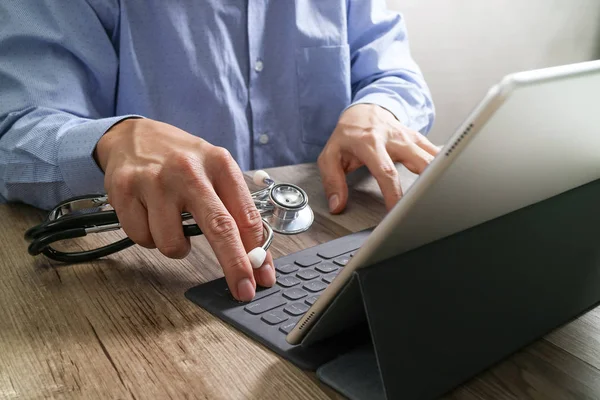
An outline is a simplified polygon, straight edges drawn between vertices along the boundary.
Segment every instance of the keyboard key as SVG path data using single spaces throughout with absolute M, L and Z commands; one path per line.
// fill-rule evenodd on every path
M 294 303 L 289 305 L 284 308 L 284 311 L 292 315 L 293 316 L 299 316 L 305 313 L 309 308 L 309 306 L 303 303 Z
M 307 305 L 312 306 L 316 300 L 317 300 L 319 296 L 318 295 L 314 295 L 310 297 L 309 297 L 304 300 Z
M 310 256 L 305 256 L 301 257 L 295 261 L 295 263 L 303 267 L 308 267 L 317 264 L 321 262 L 321 260 L 318 256 L 308 255 Z
M 335 263 L 341 266 L 345 266 L 350 260 L 350 257 L 346 255 L 334 259 L 334 263 Z
M 303 288 L 312 292 L 318 292 L 325 289 L 327 286 L 327 284 L 321 281 L 315 280 L 304 284 Z
M 260 299 L 280 291 L 279 287 L 275 286 L 268 288 L 257 286 L 255 296 L 252 301 L 252 302 Z M 223 290 L 218 292 L 215 292 L 221 296 L 225 295 L 229 297 L 233 302 L 240 303 L 244 303 L 234 298 L 228 287 Z
M 296 285 L 302 281 L 294 276 L 288 276 L 290 275 L 287 276 L 283 276 L 278 279 L 277 282 L 280 286 L 287 287 L 291 287 Z
M 253 302 L 244 307 L 244 310 L 252 314 L 257 315 L 261 314 L 283 305 L 288 302 L 282 297 L 278 296 L 270 296 L 255 302 Z
M 348 252 L 357 250 L 360 246 L 356 245 L 356 243 L 347 243 L 341 245 L 333 246 L 329 245 L 326 249 L 319 250 L 317 254 L 321 257 L 326 259 L 330 259 L 339 256 Z
M 298 320 L 296 319 L 294 319 L 287 322 L 286 322 L 279 327 L 279 330 L 283 333 L 288 334 L 295 326 Z
M 303 270 L 295 275 L 305 280 L 311 280 L 321 275 L 317 272 L 311 269 L 305 269 L 307 270 Z
M 292 264 L 286 264 L 284 265 L 275 267 L 277 268 L 275 269 L 283 274 L 288 274 L 296 271 L 300 268 L 296 265 Z
M 282 310 L 275 310 L 264 314 L 261 318 L 263 321 L 270 325 L 275 325 L 285 321 L 289 319 L 289 316 L 281 311 Z
M 322 278 L 322 280 L 328 284 L 330 284 L 335 278 L 338 274 L 339 273 L 333 273 L 328 275 L 327 275 Z
M 315 269 L 323 273 L 328 273 L 337 270 L 339 267 L 328 261 L 318 265 L 318 266 L 315 267 Z
M 259 300 L 268 296 L 274 293 L 276 293 L 280 291 L 279 287 L 275 286 L 268 288 L 257 286 L 256 289 L 256 293 L 254 298 L 252 302 Z
M 308 295 L 308 293 L 300 288 L 294 288 L 286 290 L 285 290 L 282 295 L 291 300 L 297 300 L 304 297 Z

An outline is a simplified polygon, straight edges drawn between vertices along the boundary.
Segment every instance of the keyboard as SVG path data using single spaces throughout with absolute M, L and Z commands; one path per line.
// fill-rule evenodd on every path
M 192 288 L 186 292 L 186 297 L 203 308 L 237 328 L 293 362 L 302 368 L 314 370 L 317 366 L 335 353 L 339 345 L 344 345 L 338 340 L 334 345 L 323 343 L 309 350 L 302 346 L 292 346 L 285 340 L 286 336 L 337 275 L 348 263 L 372 230 L 365 230 L 274 260 L 276 275 L 276 284 L 270 288 L 257 288 L 255 297 L 251 302 L 243 303 L 234 299 L 229 290 L 224 278 L 218 279 Z M 320 352 L 321 354 L 306 354 Z
M 276 266 L 277 282 L 273 287 L 259 291 L 255 299 L 244 307 L 245 311 L 260 318 L 262 322 L 272 326 L 279 326 L 279 331 L 287 335 L 302 316 L 317 299 L 320 292 L 324 290 L 347 263 L 353 255 L 353 250 L 337 255 L 332 259 L 328 259 L 319 255 L 315 256 L 302 257 L 282 265 Z M 342 251 L 347 249 L 338 249 Z

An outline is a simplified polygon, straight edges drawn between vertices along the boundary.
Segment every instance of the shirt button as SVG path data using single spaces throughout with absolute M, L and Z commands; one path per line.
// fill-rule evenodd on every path
M 267 144 L 269 141 L 269 136 L 266 134 L 264 133 L 259 136 L 259 143 L 265 145 L 263 144 Z
M 261 72 L 263 70 L 264 66 L 263 62 L 260 60 L 258 60 L 255 65 L 255 71 L 257 72 Z

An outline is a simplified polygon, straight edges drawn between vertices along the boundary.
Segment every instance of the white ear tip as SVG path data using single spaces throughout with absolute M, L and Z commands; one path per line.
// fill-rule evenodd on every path
M 250 251 L 248 254 L 249 259 L 251 264 L 254 269 L 260 268 L 264 262 L 264 261 L 266 257 L 266 251 L 261 247 L 257 247 Z
M 269 175 L 263 170 L 258 170 L 254 173 L 253 177 L 253 181 L 256 185 L 260 186 L 264 186 L 265 184 L 264 180 L 269 178 Z

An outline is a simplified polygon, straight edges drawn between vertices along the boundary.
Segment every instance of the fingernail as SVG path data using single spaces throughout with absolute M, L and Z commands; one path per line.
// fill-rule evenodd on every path
M 240 301 L 250 301 L 254 298 L 255 294 L 255 290 L 251 282 L 248 278 L 244 278 L 238 282 L 238 297 Z
M 339 203 L 339 198 L 337 194 L 333 194 L 335 195 L 330 196 L 329 201 L 329 206 L 330 212 L 332 212 L 338 207 Z
M 260 280 L 262 284 L 268 287 L 274 286 L 275 282 L 275 275 L 273 267 L 268 263 L 265 263 L 259 270 Z

